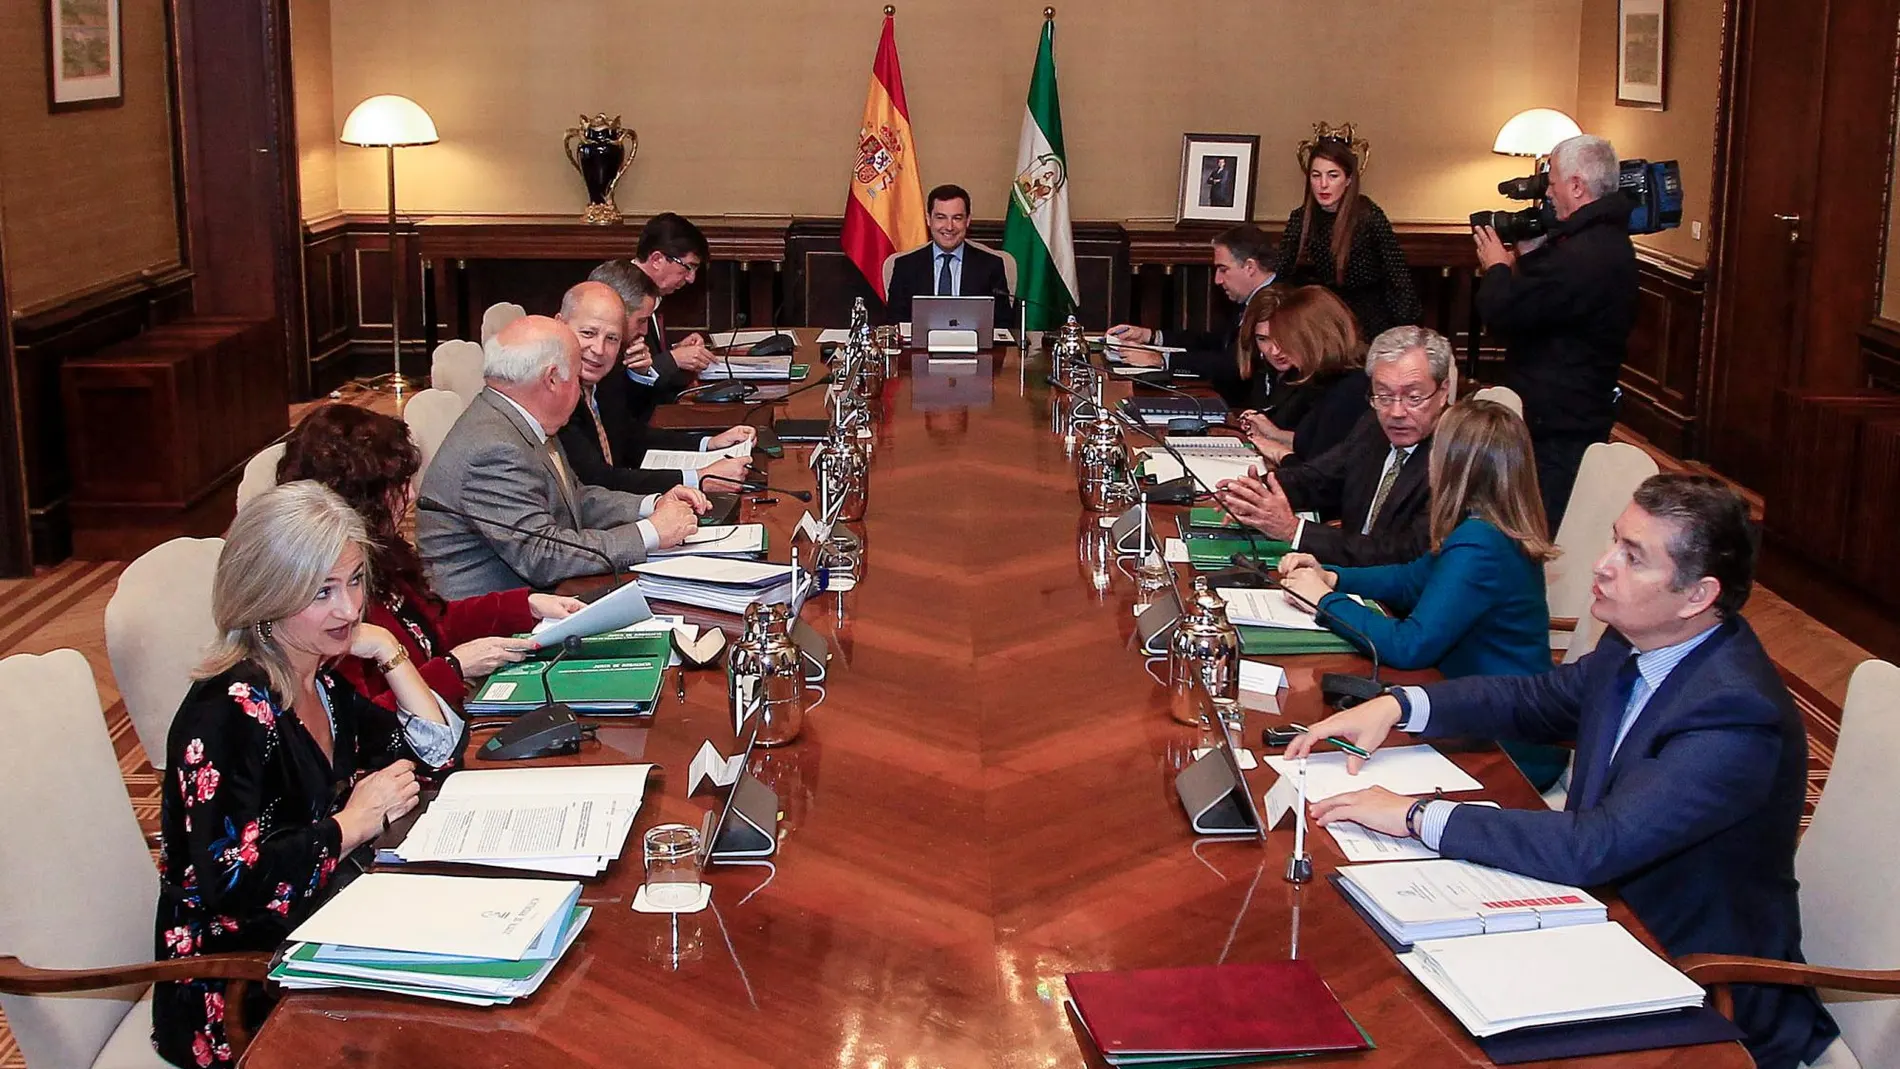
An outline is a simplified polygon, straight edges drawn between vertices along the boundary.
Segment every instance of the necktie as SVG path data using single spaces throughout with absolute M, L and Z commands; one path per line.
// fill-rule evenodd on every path
M 1362 535 L 1369 534 L 1377 519 L 1386 501 L 1407 458 L 1408 454 L 1396 446 L 1392 450 L 1391 459 L 1377 487 L 1361 532 Z
M 571 482 L 569 472 L 553 439 L 548 439 L 543 445 L 552 468 L 557 477 L 560 490 L 564 498 L 568 495 Z
M 592 416 L 602 454 L 607 465 L 612 466 L 614 462 L 612 451 L 597 402 L 596 386 L 590 385 L 585 388 L 585 397 Z
M 1594 805 L 1602 798 L 1623 718 L 1627 715 L 1636 684 L 1640 676 L 1637 651 L 1632 649 L 1626 659 L 1619 667 L 1615 678 L 1612 705 L 1604 712 L 1603 721 L 1598 727 L 1596 743 L 1588 757 L 1587 777 L 1581 785 L 1583 797 L 1573 788 L 1570 798 L 1578 803 L 1577 808 L 1586 808 Z
M 940 267 L 937 284 L 937 296 L 954 296 L 953 290 L 954 286 L 951 271 L 951 253 L 939 251 Z

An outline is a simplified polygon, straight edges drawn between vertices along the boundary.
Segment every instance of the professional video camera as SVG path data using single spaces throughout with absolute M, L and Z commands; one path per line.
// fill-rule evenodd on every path
M 1619 190 L 1636 204 L 1628 223 L 1630 234 L 1649 234 L 1680 225 L 1682 212 L 1682 182 L 1677 161 L 1620 160 L 1619 165 Z M 1498 192 L 1514 200 L 1533 200 L 1541 203 L 1516 211 L 1483 211 L 1470 214 L 1472 227 L 1491 227 L 1505 243 L 1515 243 L 1542 236 L 1558 222 L 1548 195 L 1550 173 L 1546 170 L 1530 176 L 1507 180 L 1498 184 Z

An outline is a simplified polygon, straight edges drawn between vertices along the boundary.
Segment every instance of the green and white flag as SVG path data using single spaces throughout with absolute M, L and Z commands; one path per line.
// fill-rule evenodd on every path
M 1053 19 L 1045 21 L 1029 91 L 1002 245 L 1017 261 L 1019 273 L 1016 295 L 1024 302 L 1027 325 L 1032 331 L 1057 328 L 1078 303 L 1078 290 L 1068 196 L 1066 164 L 1053 50 Z

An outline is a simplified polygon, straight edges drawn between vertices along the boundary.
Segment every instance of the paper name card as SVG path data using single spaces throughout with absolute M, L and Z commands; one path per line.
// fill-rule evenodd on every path
M 1284 669 L 1280 666 L 1264 662 L 1242 660 L 1239 665 L 1239 686 L 1241 690 L 1264 694 L 1275 694 L 1286 685 L 1287 679 Z
M 721 788 L 730 787 L 737 779 L 743 767 L 744 755 L 736 755 L 729 758 L 720 753 L 710 741 L 704 741 L 689 766 L 688 796 L 700 794 L 702 787 L 708 785 Z

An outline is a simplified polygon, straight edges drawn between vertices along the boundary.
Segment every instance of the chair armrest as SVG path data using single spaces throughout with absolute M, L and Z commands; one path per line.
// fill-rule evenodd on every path
M 262 981 L 267 977 L 273 956 L 267 953 L 227 953 L 101 968 L 61 970 L 31 967 L 10 956 L 0 956 L 0 992 L 23 995 L 39 995 L 97 990 L 134 984 L 205 979 Z
M 1578 618 L 1570 617 L 1549 617 L 1549 623 L 1548 630 L 1560 632 L 1575 632 L 1579 623 Z
M 1677 960 L 1677 967 L 1700 985 L 1741 983 L 1821 987 L 1834 990 L 1881 994 L 1900 994 L 1900 970 L 1856 970 L 1760 958 L 1709 954 L 1692 954 Z

